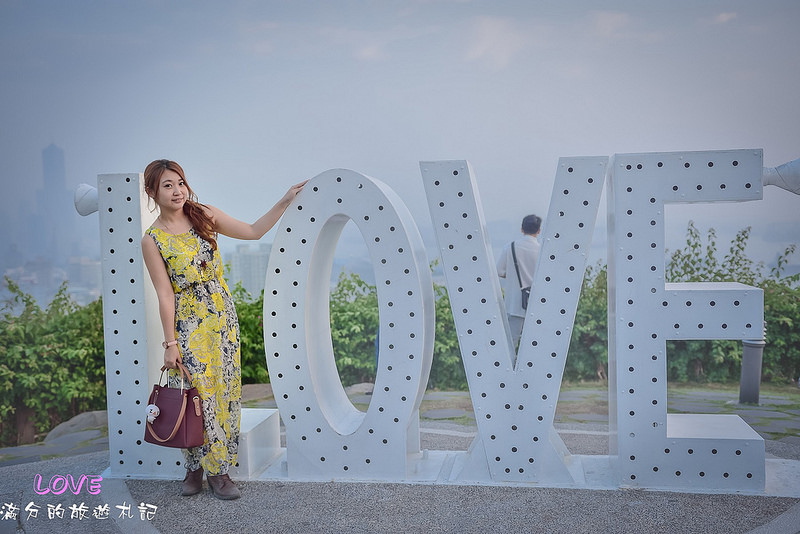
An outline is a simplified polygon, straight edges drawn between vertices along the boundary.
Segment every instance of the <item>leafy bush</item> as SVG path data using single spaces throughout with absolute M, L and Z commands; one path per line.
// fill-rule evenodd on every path
M 338 370 L 343 384 L 348 385 L 361 382 L 374 382 L 376 373 L 375 351 L 378 332 L 379 316 L 376 287 L 365 282 L 356 274 L 342 272 L 330 297 L 331 336 Z M 436 325 L 433 362 L 428 386 L 444 389 L 467 389 L 466 377 L 462 362 L 446 288 L 434 283 Z
M 343 386 L 364 382 L 374 382 L 376 372 L 375 347 L 378 325 L 377 293 L 375 286 L 366 283 L 357 275 L 342 272 L 330 295 L 330 309 L 331 335 L 337 367 Z M 261 383 L 270 382 L 266 361 L 263 331 L 263 290 L 257 299 L 252 298 L 238 282 L 232 291 L 240 326 L 242 370 L 242 383 Z
M 80 308 L 69 298 L 64 285 L 44 311 L 12 281 L 6 280 L 12 296 L 5 304 L 0 321 L 0 445 L 31 442 L 38 434 L 83 411 L 104 408 L 106 398 L 102 319 L 102 304 L 99 300 Z M 671 282 L 714 281 L 736 281 L 763 288 L 767 339 L 763 360 L 763 380 L 779 383 L 800 377 L 800 274 L 785 277 L 783 272 L 796 247 L 788 247 L 770 272 L 744 254 L 751 229 L 740 230 L 727 252 L 720 260 L 713 228 L 708 231 L 705 245 L 694 223 L 688 223 L 686 246 L 671 253 L 666 266 L 666 279 Z M 357 274 L 342 273 L 330 296 L 331 334 L 337 368 L 344 385 L 375 380 L 375 347 L 379 321 L 376 287 L 363 281 Z M 607 359 L 607 266 L 599 264 L 589 267 L 585 273 L 564 374 L 567 380 L 595 380 L 605 378 Z M 668 378 L 674 381 L 738 381 L 741 362 L 741 340 L 692 341 L 668 342 Z M 428 387 L 444 389 L 467 389 L 466 379 L 446 288 L 434 283 L 436 321 L 433 362 Z M 263 332 L 263 292 L 257 299 L 250 296 L 239 284 L 232 289 L 241 331 L 242 382 L 257 383 L 268 382 Z
M 336 364 L 342 384 L 346 386 L 363 382 L 374 382 L 376 374 L 376 339 L 378 335 L 379 315 L 376 286 L 366 283 L 358 274 L 342 272 L 331 292 L 329 304 L 332 342 Z M 467 388 L 465 372 L 462 363 L 447 292 L 443 285 L 434 284 L 436 326 L 433 363 L 430 374 L 429 387 L 462 390 Z M 254 301 L 238 284 L 233 291 L 240 323 L 242 343 L 242 367 L 243 383 L 268 381 L 268 376 L 264 359 L 263 328 L 261 319 L 263 296 Z
M 800 334 L 795 327 L 800 319 L 800 275 L 784 276 L 783 271 L 795 249 L 794 245 L 788 247 L 778 259 L 777 266 L 765 275 L 765 266 L 747 257 L 745 250 L 750 234 L 750 227 L 741 230 L 731 242 L 728 252 L 719 261 L 716 243 L 716 234 L 713 228 L 708 230 L 705 247 L 699 232 L 691 221 L 687 230 L 687 242 L 684 248 L 673 252 L 667 265 L 666 276 L 669 282 L 695 282 L 699 281 L 726 282 L 735 281 L 764 289 L 764 313 L 767 326 L 767 340 L 762 363 L 762 376 L 764 380 L 779 381 L 792 380 L 800 374 Z M 689 341 L 672 341 L 667 343 L 668 367 L 668 378 L 673 380 L 724 381 L 738 381 L 740 376 L 742 345 L 740 340 L 693 340 Z
M 374 382 L 376 374 L 376 338 L 378 334 L 379 318 L 376 287 L 363 281 L 357 274 L 342 272 L 330 296 L 330 309 L 331 335 L 336 363 L 342 384 L 346 386 L 363 382 Z
M 766 339 L 767 343 L 764 351 L 762 365 L 762 375 L 765 380 L 774 381 L 800 380 L 800 284 L 790 285 L 773 278 L 764 281 L 761 286 L 764 291 L 765 306 L 765 321 L 767 325 Z M 797 282 L 797 274 L 792 278 Z
M 448 295 L 445 286 L 434 283 L 435 307 L 435 318 L 436 316 L 433 362 L 430 373 L 428 387 L 446 390 L 468 390 L 465 371 L 463 364 Z
M 254 299 L 238 281 L 231 291 L 237 313 L 240 330 L 240 348 L 242 379 L 243 384 L 262 383 L 270 382 L 265 358 L 265 348 L 263 332 L 263 289 L 258 298 Z
M 62 285 L 50 304 L 44 310 L 38 306 L 32 296 L 24 293 L 13 281 L 6 279 L 11 295 L 4 305 L 0 325 L 0 439 L 1 445 L 32 443 L 37 435 L 82 412 L 104 408 L 106 403 L 105 366 L 102 320 L 102 305 L 100 299 L 81 308 L 69 298 L 66 284 Z M 12 311 L 22 309 L 17 315 Z
M 607 266 L 599 264 L 593 266 L 589 266 L 584 273 L 583 285 L 576 313 L 569 350 L 564 372 L 565 380 L 594 380 L 607 378 L 608 345 L 607 314 Z
M 731 242 L 728 252 L 720 259 L 716 243 L 716 231 L 712 228 L 708 230 L 705 245 L 698 229 L 690 222 L 687 229 L 686 246 L 670 253 L 666 266 L 666 281 L 671 282 L 738 282 L 762 288 L 764 292 L 764 310 L 767 327 L 767 341 L 762 362 L 762 376 L 765 381 L 784 382 L 800 376 L 800 315 L 800 275 L 784 276 L 783 271 L 796 248 L 790 245 L 779 258 L 776 267 L 766 274 L 764 265 L 748 258 L 745 251 L 750 234 L 750 227 L 740 230 Z M 606 266 L 597 266 L 586 271 L 564 376 L 569 379 L 594 380 L 600 375 L 600 364 L 607 364 L 606 289 Z M 667 342 L 668 379 L 674 381 L 708 381 L 715 382 L 738 381 L 740 377 L 742 346 L 741 340 L 676 340 Z
M 728 252 L 720 259 L 714 229 L 709 229 L 705 244 L 699 230 L 689 222 L 685 247 L 671 252 L 666 263 L 667 281 L 737 281 L 762 288 L 764 292 L 768 343 L 764 353 L 763 380 L 784 381 L 800 375 L 800 292 L 798 276 L 784 277 L 782 272 L 795 248 L 791 247 L 779 258 L 777 267 L 768 273 L 763 265 L 748 258 L 745 252 L 751 229 L 745 228 L 732 240 Z M 375 344 L 378 327 L 377 291 L 375 286 L 365 282 L 356 274 L 342 272 L 330 296 L 331 335 L 337 366 L 343 385 L 375 380 Z M 607 267 L 599 263 L 586 269 L 565 369 L 565 379 L 575 381 L 605 379 L 607 370 Z M 672 341 L 668 343 L 668 378 L 674 381 L 738 381 L 741 362 L 741 340 L 713 340 L 709 341 Z M 436 323 L 433 360 L 428 388 L 466 390 L 467 384 L 446 287 L 434 283 Z M 263 295 L 254 300 L 239 286 L 233 290 L 239 317 L 242 340 L 243 382 L 263 382 L 269 380 L 265 362 L 262 323 Z

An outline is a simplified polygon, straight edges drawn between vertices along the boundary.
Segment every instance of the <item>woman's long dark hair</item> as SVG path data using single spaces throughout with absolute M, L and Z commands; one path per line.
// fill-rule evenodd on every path
M 156 194 L 163 174 L 165 170 L 170 170 L 178 174 L 184 182 L 188 191 L 188 197 L 183 207 L 183 212 L 189 219 L 192 226 L 197 234 L 211 244 L 212 250 L 216 250 L 217 246 L 216 238 L 217 234 L 212 219 L 207 213 L 205 205 L 197 201 L 197 196 L 186 181 L 185 174 L 182 168 L 177 162 L 165 159 L 161 159 L 151 162 L 144 171 L 145 189 L 148 194 Z

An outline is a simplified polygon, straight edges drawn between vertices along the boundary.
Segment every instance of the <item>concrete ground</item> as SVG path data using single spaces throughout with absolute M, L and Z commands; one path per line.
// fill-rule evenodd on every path
M 238 483 L 243 498 L 228 502 L 218 501 L 207 491 L 192 497 L 179 497 L 179 481 L 104 480 L 98 496 L 88 492 L 39 495 L 33 490 L 37 473 L 41 475 L 44 487 L 53 475 L 98 475 L 108 467 L 109 460 L 104 411 L 80 415 L 53 430 L 42 444 L 0 449 L 0 532 L 162 532 L 167 533 L 356 532 L 604 532 L 800 533 L 800 498 L 723 494 L 698 494 L 634 490 L 600 491 L 550 488 L 388 483 L 255 481 Z M 679 413 L 737 413 L 765 438 L 767 457 L 800 460 L 800 403 L 796 395 L 762 394 L 759 405 L 739 405 L 737 393 L 728 391 L 680 389 L 670 391 L 668 411 Z M 555 426 L 572 454 L 608 454 L 606 389 L 598 388 L 566 388 L 560 395 Z M 427 392 L 421 408 L 421 438 L 423 450 L 466 451 L 477 431 L 468 392 Z M 242 399 L 247 407 L 276 407 L 268 385 L 246 386 Z M 347 388 L 353 404 L 363 409 L 369 404 L 371 385 L 365 384 Z

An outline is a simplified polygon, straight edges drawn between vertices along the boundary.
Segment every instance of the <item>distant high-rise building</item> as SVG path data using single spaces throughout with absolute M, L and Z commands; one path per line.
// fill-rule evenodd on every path
M 9 212 L 0 213 L 0 226 L 6 230 L 0 240 L 0 275 L 6 276 L 18 284 L 21 290 L 34 296 L 41 305 L 47 305 L 63 281 L 69 280 L 68 288 L 73 297 L 82 304 L 95 300 L 100 294 L 100 258 L 92 259 L 85 256 L 99 254 L 96 220 L 81 220 L 73 204 L 74 193 L 67 188 L 64 151 L 53 143 L 42 150 L 42 186 L 36 191 L 35 204 L 32 210 L 20 203 L 17 213 Z M 0 301 L 8 297 L 7 287 L 0 283 Z
M 47 256 L 56 266 L 66 263 L 67 257 L 71 255 L 76 238 L 74 234 L 74 223 L 77 215 L 72 204 L 73 195 L 66 187 L 64 150 L 51 143 L 42 152 L 43 176 L 43 188 L 37 192 L 36 212 L 31 226 L 32 238 L 24 247 L 30 251 L 32 256 Z
M 226 261 L 230 266 L 229 283 L 234 286 L 239 281 L 247 292 L 254 297 L 258 297 L 264 288 L 268 261 L 272 245 L 261 243 L 256 249 L 247 244 L 241 244 L 237 246 L 235 252 L 226 256 Z
M 43 176 L 45 189 L 56 189 L 64 187 L 66 174 L 64 151 L 52 143 L 42 151 Z

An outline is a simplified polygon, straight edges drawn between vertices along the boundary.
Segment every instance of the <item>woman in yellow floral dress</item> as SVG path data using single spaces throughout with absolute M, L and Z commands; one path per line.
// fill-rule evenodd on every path
M 201 491 L 204 470 L 213 494 L 222 500 L 239 498 L 239 490 L 230 479 L 227 471 L 236 464 L 241 410 L 241 374 L 239 328 L 232 298 L 223 276 L 223 266 L 216 241 L 217 234 L 242 239 L 259 239 L 274 226 L 305 183 L 296 184 L 265 214 L 251 225 L 233 218 L 217 208 L 199 203 L 187 183 L 182 166 L 171 160 L 155 160 L 145 168 L 145 190 L 160 209 L 159 216 L 142 238 L 143 257 L 158 295 L 159 310 L 164 336 L 164 366 L 174 370 L 180 361 L 189 371 L 202 399 L 205 438 L 202 446 L 184 450 L 187 470 L 182 495 L 193 495 Z M 174 388 L 180 380 L 177 373 L 171 373 L 170 382 Z

